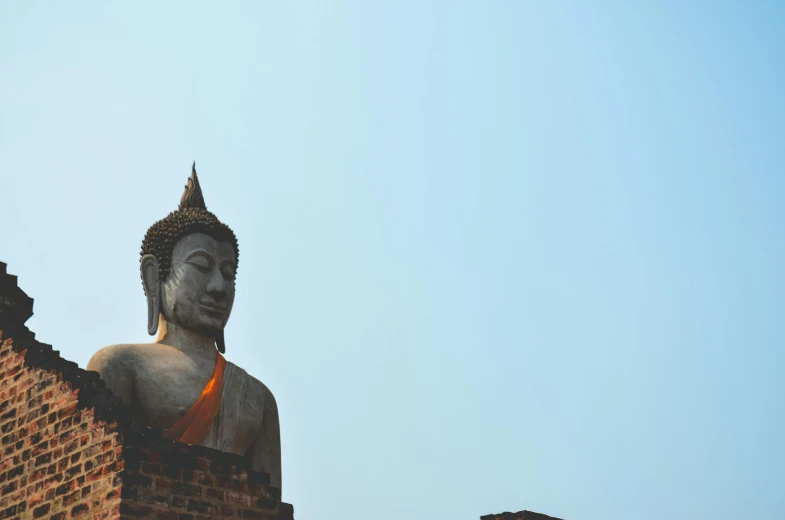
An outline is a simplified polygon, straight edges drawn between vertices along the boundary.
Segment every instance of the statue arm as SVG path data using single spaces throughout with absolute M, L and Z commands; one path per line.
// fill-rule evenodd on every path
M 270 474 L 270 486 L 281 489 L 281 461 L 280 432 L 278 411 L 276 402 L 271 392 L 267 389 L 266 393 L 262 424 L 259 436 L 250 447 L 251 468 L 255 470 Z
M 87 370 L 97 371 L 106 384 L 107 388 L 111 390 L 114 396 L 120 397 L 125 405 L 133 406 L 132 398 L 133 392 L 133 372 L 131 369 L 131 361 L 129 353 L 125 352 L 121 345 L 103 348 L 94 355 L 88 363 Z

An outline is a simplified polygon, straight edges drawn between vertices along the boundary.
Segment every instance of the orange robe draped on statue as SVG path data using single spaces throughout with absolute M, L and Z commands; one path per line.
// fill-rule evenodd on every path
M 223 376 L 227 362 L 221 354 L 217 353 L 216 365 L 212 377 L 203 390 L 200 396 L 186 414 L 170 428 L 161 433 L 164 438 L 190 444 L 199 444 L 205 437 L 213 423 L 221 405 L 223 381 Z

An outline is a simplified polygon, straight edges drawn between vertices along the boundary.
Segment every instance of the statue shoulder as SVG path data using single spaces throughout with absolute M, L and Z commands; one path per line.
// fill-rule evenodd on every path
M 247 382 L 246 397 L 257 401 L 261 401 L 272 407 L 278 409 L 272 392 L 266 385 L 243 369 L 233 364 L 233 370 L 237 370 L 245 376 Z
M 98 372 L 101 378 L 114 395 L 121 398 L 125 404 L 133 406 L 133 390 L 135 375 L 143 357 L 140 353 L 146 345 L 120 344 L 106 347 L 95 353 L 88 363 L 87 369 Z
M 133 368 L 139 361 L 142 356 L 143 351 L 148 349 L 150 345 L 144 344 L 117 344 L 102 348 L 93 355 L 87 365 L 87 370 L 93 370 L 102 373 L 110 367 L 122 370 Z

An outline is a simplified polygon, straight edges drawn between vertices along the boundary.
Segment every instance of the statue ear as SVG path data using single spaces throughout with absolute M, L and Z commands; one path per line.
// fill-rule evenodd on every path
M 160 298 L 161 287 L 158 262 L 155 256 L 149 254 L 142 257 L 140 266 L 143 285 L 147 299 L 148 319 L 148 334 L 155 335 L 158 328 L 161 297 Z

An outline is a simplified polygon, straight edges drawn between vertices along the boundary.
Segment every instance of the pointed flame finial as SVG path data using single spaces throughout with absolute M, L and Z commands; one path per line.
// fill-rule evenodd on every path
M 207 209 L 205 203 L 201 188 L 198 179 L 194 161 L 190 178 L 188 180 L 178 208 L 180 210 L 187 208 Z

